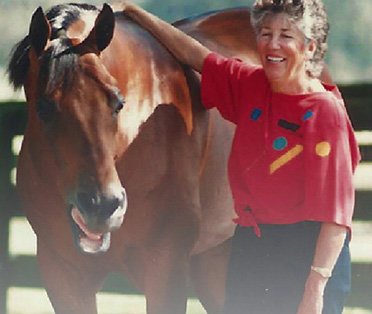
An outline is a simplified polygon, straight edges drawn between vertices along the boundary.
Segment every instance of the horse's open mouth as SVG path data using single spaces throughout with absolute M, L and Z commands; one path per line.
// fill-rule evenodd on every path
M 74 240 L 77 247 L 85 253 L 92 254 L 97 254 L 106 252 L 110 246 L 111 232 L 101 233 L 95 233 L 88 230 L 83 217 L 80 212 L 76 206 L 72 206 L 70 214 L 71 216 L 74 235 Z

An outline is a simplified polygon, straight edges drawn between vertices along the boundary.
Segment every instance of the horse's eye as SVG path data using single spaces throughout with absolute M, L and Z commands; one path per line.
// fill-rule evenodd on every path
M 125 103 L 125 102 L 124 98 L 122 96 L 118 99 L 118 103 L 117 101 L 114 112 L 114 114 L 116 117 L 123 108 Z
M 38 115 L 40 120 L 45 123 L 50 122 L 54 119 L 56 112 L 56 107 L 54 102 L 44 98 L 41 98 L 37 101 L 36 106 L 36 111 Z

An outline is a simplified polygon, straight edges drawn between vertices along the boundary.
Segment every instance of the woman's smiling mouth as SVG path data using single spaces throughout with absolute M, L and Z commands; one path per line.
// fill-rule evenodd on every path
M 269 62 L 276 63 L 280 63 L 286 60 L 285 58 L 276 56 L 267 56 L 266 59 Z

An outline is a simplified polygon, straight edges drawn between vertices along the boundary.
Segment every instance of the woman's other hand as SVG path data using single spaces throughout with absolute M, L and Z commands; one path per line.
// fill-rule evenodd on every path
M 332 223 L 322 223 L 321 230 L 317 242 L 313 264 L 314 266 L 332 271 L 340 254 L 346 235 L 346 227 Z M 323 296 L 326 284 L 327 284 L 329 274 L 322 276 L 318 271 L 311 270 L 305 285 L 305 291 L 297 313 L 298 314 L 321 314 L 323 306 Z

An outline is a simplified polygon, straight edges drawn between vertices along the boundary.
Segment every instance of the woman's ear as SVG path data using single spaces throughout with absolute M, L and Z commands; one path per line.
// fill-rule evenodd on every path
M 311 60 L 313 57 L 316 50 L 316 48 L 317 46 L 315 41 L 313 40 L 312 39 L 308 45 L 307 44 L 306 58 L 307 60 Z

